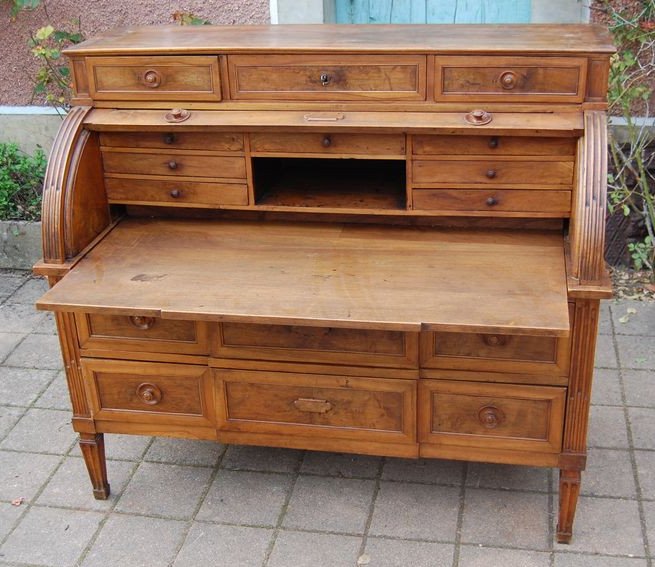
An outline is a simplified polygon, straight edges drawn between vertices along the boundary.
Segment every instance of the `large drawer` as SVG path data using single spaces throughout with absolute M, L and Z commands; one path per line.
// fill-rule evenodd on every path
M 426 57 L 417 55 L 338 55 L 300 55 L 234 55 L 228 56 L 231 98 L 238 100 L 356 100 L 367 99 L 390 100 L 425 100 L 426 68 Z
M 240 156 L 225 156 L 208 154 L 204 155 L 184 153 L 164 152 L 150 153 L 109 150 L 105 148 L 102 152 L 105 172 L 110 173 L 204 177 L 246 179 L 246 169 L 245 158 Z
M 207 355 L 209 348 L 207 323 L 179 320 L 170 320 L 153 317 L 91 314 L 76 314 L 75 317 L 81 349 L 85 350 L 122 351 Z
M 421 366 L 425 368 L 537 374 L 555 374 L 563 376 L 568 374 L 570 354 L 570 338 L 541 336 L 496 334 L 440 332 L 426 332 L 421 335 Z
M 91 97 L 97 100 L 155 100 L 216 101 L 221 100 L 221 94 L 218 58 L 213 56 L 124 56 L 120 57 L 92 57 L 86 59 Z
M 140 132 L 136 133 L 128 132 L 101 132 L 100 137 L 101 146 L 135 148 L 150 148 L 196 150 L 217 151 L 244 151 L 243 134 L 215 132 L 195 132 L 177 131 L 175 132 Z
M 587 70 L 587 59 L 580 57 L 479 56 L 475 57 L 451 56 L 437 56 L 435 60 L 435 101 L 468 101 L 545 102 L 580 102 L 584 101 Z
M 512 136 L 496 136 L 482 135 L 478 136 L 434 135 L 413 135 L 412 144 L 413 155 L 433 155 L 437 156 L 450 155 L 529 156 L 567 156 L 572 159 L 575 154 L 577 139 L 573 138 L 528 137 Z
M 373 442 L 415 443 L 415 426 L 416 382 L 411 380 L 378 379 L 290 373 L 215 369 L 219 417 L 218 427 L 223 430 L 288 435 L 294 434 L 339 439 L 367 440 Z
M 86 382 L 90 387 L 90 400 L 94 419 L 102 420 L 159 424 L 208 426 L 213 424 L 215 414 L 214 409 L 211 373 L 207 367 L 201 366 L 94 359 L 82 359 L 82 367 Z
M 405 156 L 405 139 L 403 134 L 356 134 L 328 133 L 250 133 L 251 152 L 260 154 L 275 153 L 293 153 L 331 155 L 336 154 L 365 156 L 370 159 L 382 156 Z
M 216 341 L 213 345 L 212 354 L 219 357 L 232 358 L 326 363 L 405 368 L 418 368 L 418 334 L 392 331 L 323 327 L 228 323 L 222 323 Z
M 566 389 L 558 387 L 475 383 L 441 380 L 419 380 L 419 417 L 418 426 L 419 442 L 424 443 L 510 450 L 535 451 L 555 453 L 560 451 L 562 439 L 565 397 Z

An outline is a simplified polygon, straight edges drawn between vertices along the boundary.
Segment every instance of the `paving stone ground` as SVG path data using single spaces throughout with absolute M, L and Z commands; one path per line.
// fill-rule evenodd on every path
M 589 440 L 590 450 L 571 546 L 554 543 L 557 508 L 557 475 L 550 469 L 430 460 L 409 460 L 238 446 L 225 447 L 211 442 L 112 435 L 105 436 L 112 495 L 108 501 L 94 501 L 74 433 L 52 316 L 34 311 L 33 303 L 47 286 L 24 272 L 0 271 L 0 566 L 58 567 L 355 567 L 359 564 L 380 567 L 653 567 L 655 540 L 655 303 L 607 302 L 603 304 Z M 25 498 L 21 506 L 12 506 L 12 499 Z

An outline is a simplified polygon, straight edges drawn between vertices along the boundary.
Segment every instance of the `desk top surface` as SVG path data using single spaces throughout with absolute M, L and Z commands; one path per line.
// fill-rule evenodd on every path
M 104 238 L 78 265 L 37 302 L 40 309 L 150 316 L 179 319 L 310 325 L 415 331 L 432 329 L 467 332 L 534 334 L 562 336 L 569 333 L 565 267 L 562 236 L 553 232 L 467 231 L 334 224 L 126 219 Z

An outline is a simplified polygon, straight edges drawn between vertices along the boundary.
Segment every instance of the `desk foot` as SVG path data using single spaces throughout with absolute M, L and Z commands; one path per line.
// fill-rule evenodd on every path
M 93 488 L 93 494 L 96 500 L 106 500 L 110 493 L 110 487 L 107 478 L 107 473 L 105 456 L 104 439 L 103 434 L 95 434 L 81 433 L 79 443 L 81 451 L 83 455 Z
M 560 470 L 559 493 L 559 519 L 557 529 L 557 539 L 558 543 L 569 544 L 572 536 L 572 529 L 580 488 L 581 472 L 576 470 Z

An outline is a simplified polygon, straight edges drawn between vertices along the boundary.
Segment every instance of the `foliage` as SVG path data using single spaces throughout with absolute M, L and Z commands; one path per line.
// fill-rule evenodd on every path
M 177 11 L 172 14 L 173 21 L 183 26 L 186 25 L 211 25 L 211 21 L 195 15 L 195 14 L 188 12 L 183 12 Z
M 11 18 L 13 19 L 17 16 L 20 11 L 28 9 L 35 9 L 41 4 L 41 0 L 6 0 L 11 6 Z
M 655 121 L 649 118 L 649 100 L 652 94 L 649 83 L 655 75 L 655 0 L 642 0 L 637 10 L 630 14 L 617 11 L 605 0 L 605 9 L 610 19 L 610 26 L 618 51 L 613 57 L 610 70 L 608 100 L 611 113 L 619 113 L 626 119 L 626 140 L 610 138 L 610 153 L 613 169 L 608 178 L 610 211 L 621 210 L 625 216 L 636 215 L 644 227 L 645 235 L 642 241 L 632 242 L 628 244 L 635 268 L 650 270 L 655 278 L 655 176 L 653 172 L 655 157 L 653 151 L 654 137 L 647 127 L 648 122 L 655 126 Z M 632 110 L 638 105 L 645 110 L 643 122 L 636 121 Z
M 32 157 L 24 153 L 14 143 L 1 143 L 0 148 L 0 220 L 38 220 L 40 216 L 42 187 L 46 166 L 46 156 L 42 149 L 38 148 Z

